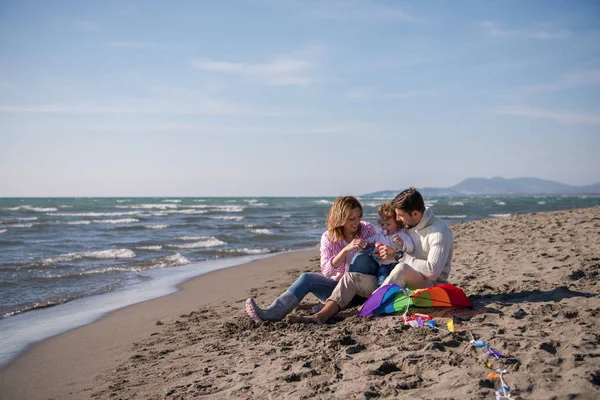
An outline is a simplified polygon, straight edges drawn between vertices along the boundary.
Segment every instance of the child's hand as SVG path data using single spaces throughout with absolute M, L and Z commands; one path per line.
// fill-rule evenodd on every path
M 404 246 L 404 242 L 403 241 L 398 235 L 394 235 L 392 238 L 392 241 L 397 244 L 401 246 L 401 247 Z
M 394 257 L 396 253 L 396 249 L 394 248 L 395 247 L 382 245 L 377 248 L 374 252 L 377 251 L 377 256 L 381 258 L 383 260 L 394 260 Z

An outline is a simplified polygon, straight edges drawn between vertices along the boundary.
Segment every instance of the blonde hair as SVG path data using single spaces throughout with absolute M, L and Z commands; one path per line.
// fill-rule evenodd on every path
M 379 216 L 378 221 L 379 224 L 382 225 L 384 221 L 390 218 L 393 218 L 397 223 L 399 228 L 403 228 L 403 223 L 401 222 L 396 220 L 396 215 L 395 208 L 392 203 L 393 202 L 386 202 L 379 206 L 378 211 Z
M 360 211 L 360 218 L 362 218 L 363 212 L 362 204 L 353 196 L 341 196 L 336 199 L 330 209 L 327 222 L 328 236 L 334 241 L 339 241 L 344 239 L 343 226 L 345 224 L 353 209 L 358 208 Z M 361 230 L 361 225 L 359 225 L 357 235 L 359 235 Z

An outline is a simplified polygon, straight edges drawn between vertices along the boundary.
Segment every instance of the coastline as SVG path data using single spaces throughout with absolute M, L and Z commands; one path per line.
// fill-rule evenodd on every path
M 114 310 L 92 322 L 33 344 L 0 369 L 0 399 L 26 398 L 30 399 L 37 398 L 81 398 L 75 392 L 85 391 L 94 386 L 93 378 L 107 372 L 114 362 L 122 362 L 131 344 L 153 333 L 160 328 L 156 321 L 167 323 L 179 315 L 191 312 L 200 307 L 235 296 L 239 288 L 239 297 L 244 299 L 245 287 L 257 286 L 266 281 L 274 268 L 282 272 L 291 271 L 308 258 L 318 257 L 318 250 L 303 250 L 255 259 L 249 262 L 211 271 L 178 284 L 176 292 Z M 56 387 L 55 382 L 64 382 L 71 392 L 64 387 Z M 86 360 L 94 360 L 93 364 Z
M 292 282 L 303 271 L 318 271 L 318 249 L 279 255 L 204 274 L 181 284 L 178 292 L 119 309 L 92 323 L 38 343 L 0 370 L 0 398 L 42 399 L 53 398 L 181 398 L 203 396 L 211 398 L 299 397 L 311 393 L 316 397 L 355 397 L 377 392 L 380 397 L 396 397 L 417 388 L 420 396 L 434 397 L 442 391 L 449 396 L 468 398 L 491 396 L 493 389 L 483 383 L 486 373 L 481 358 L 463 338 L 437 332 L 404 329 L 397 316 L 360 319 L 351 315 L 324 326 L 287 326 L 281 322 L 254 326 L 244 314 L 243 301 L 251 295 L 264 305 Z M 473 221 L 454 225 L 455 249 L 451 282 L 464 289 L 474 303 L 475 311 L 426 309 L 433 316 L 442 320 L 453 314 L 458 322 L 508 355 L 504 367 L 512 371 L 507 380 L 516 393 L 527 397 L 578 394 L 581 399 L 598 396 L 599 338 L 592 333 L 599 331 L 600 301 L 598 297 L 600 207 L 583 209 L 519 215 L 503 218 Z M 305 305 L 314 305 L 314 298 L 307 298 L 300 307 L 300 313 L 307 313 Z

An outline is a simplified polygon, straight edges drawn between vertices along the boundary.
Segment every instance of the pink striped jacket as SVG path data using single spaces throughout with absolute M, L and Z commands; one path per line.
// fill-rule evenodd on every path
M 347 272 L 351 261 L 358 250 L 354 250 L 348 253 L 343 263 L 336 268 L 333 267 L 332 262 L 333 258 L 342 251 L 344 247 L 349 243 L 344 240 L 331 241 L 326 231 L 322 236 L 320 247 L 320 255 L 321 269 L 324 276 L 334 280 L 339 281 L 343 275 Z M 376 233 L 376 227 L 367 222 L 361 221 L 361 228 L 359 238 L 365 240 Z

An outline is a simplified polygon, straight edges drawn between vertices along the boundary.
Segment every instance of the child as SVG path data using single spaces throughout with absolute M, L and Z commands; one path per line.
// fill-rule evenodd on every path
M 413 253 L 415 246 L 413 241 L 403 228 L 403 224 L 397 221 L 395 210 L 390 202 L 386 202 L 378 208 L 379 217 L 378 221 L 382 230 L 366 240 L 371 245 L 381 244 L 394 247 L 404 252 Z M 384 281 L 398 262 L 394 260 L 381 260 L 375 258 L 379 265 L 377 272 L 377 285 L 381 286 Z

